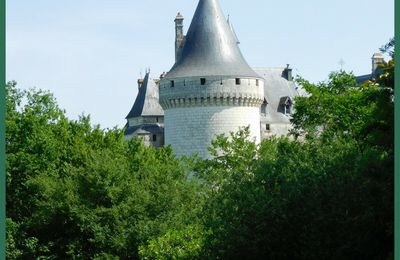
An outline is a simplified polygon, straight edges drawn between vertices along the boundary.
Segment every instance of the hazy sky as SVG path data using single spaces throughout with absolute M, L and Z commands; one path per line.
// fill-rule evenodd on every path
M 179 10 L 184 16 L 186 33 L 198 2 L 197 0 L 111 0 L 7 0 L 7 45 L 6 74 L 7 80 L 16 80 L 21 88 L 35 87 L 52 91 L 62 108 L 66 109 L 68 117 L 75 119 L 82 113 L 91 115 L 93 123 L 99 123 L 103 127 L 123 126 L 137 94 L 137 78 L 149 67 L 154 78 L 172 67 L 174 60 L 174 18 Z M 358 75 L 371 73 L 371 56 L 394 35 L 394 0 L 334 0 L 330 1 L 312 0 L 289 0 L 283 1 L 261 0 L 219 0 L 225 15 L 230 15 L 240 42 L 242 53 L 252 67 L 282 67 L 289 62 L 296 73 L 314 82 L 325 80 L 331 71 L 340 69 L 339 61 L 344 60 L 343 68 Z

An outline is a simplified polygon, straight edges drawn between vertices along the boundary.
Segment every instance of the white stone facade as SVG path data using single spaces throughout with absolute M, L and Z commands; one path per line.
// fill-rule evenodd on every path
M 216 136 L 222 134 L 227 134 L 238 131 L 240 127 L 250 126 L 251 137 L 258 143 L 260 142 L 260 127 L 259 108 L 255 107 L 229 106 L 209 106 L 205 107 L 198 107 L 176 108 L 169 109 L 165 111 L 165 141 L 167 145 L 170 144 L 177 156 L 188 155 L 196 153 L 205 159 L 210 157 L 207 149 Z
M 239 77 L 235 78 L 224 76 L 208 76 L 206 77 L 192 77 L 169 79 L 161 79 L 159 85 L 159 95 L 160 103 L 163 109 L 177 106 L 181 106 L 203 105 L 209 102 L 218 104 L 222 104 L 224 102 L 233 102 L 239 105 L 248 105 L 260 107 L 264 98 L 264 81 L 262 77 L 258 78 L 251 78 Z M 200 82 L 204 79 L 204 85 Z
M 162 147 L 164 146 L 164 135 L 163 133 L 159 134 L 145 133 L 133 133 L 135 134 L 125 135 L 124 138 L 125 140 L 129 141 L 134 138 L 136 138 L 142 141 L 144 145 L 145 146 Z
M 130 118 L 126 119 L 128 120 L 128 125 L 131 126 L 136 126 L 146 124 L 158 124 L 163 125 L 164 121 L 164 116 L 162 115 L 158 116 L 146 116 Z
M 273 137 L 278 137 L 287 136 L 292 129 L 293 128 L 291 124 L 289 123 L 269 123 L 261 122 L 260 126 L 261 132 L 261 139 L 267 139 Z

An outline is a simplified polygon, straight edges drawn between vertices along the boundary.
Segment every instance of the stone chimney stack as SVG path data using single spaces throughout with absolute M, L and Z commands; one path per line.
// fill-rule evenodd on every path
M 374 75 L 376 74 L 378 67 L 379 69 L 379 64 L 382 64 L 384 61 L 384 59 L 381 53 L 374 53 L 371 59 L 372 59 L 372 74 Z
M 292 81 L 293 80 L 292 71 L 292 67 L 291 69 L 289 64 L 288 63 L 286 68 L 285 68 L 283 73 L 285 78 L 289 81 Z
M 182 44 L 184 40 L 183 29 L 183 20 L 184 20 L 183 16 L 179 13 L 178 13 L 174 21 L 175 21 L 175 30 L 176 34 L 175 45 L 175 61 L 176 63 L 179 59 L 181 54 L 182 48 Z

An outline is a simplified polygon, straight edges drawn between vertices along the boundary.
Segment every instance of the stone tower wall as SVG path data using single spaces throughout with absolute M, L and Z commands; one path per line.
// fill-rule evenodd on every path
M 174 151 L 178 156 L 189 155 L 192 153 L 198 153 L 201 157 L 206 158 L 210 156 L 206 148 L 210 146 L 212 140 L 219 134 L 229 134 L 229 132 L 236 131 L 241 127 L 250 126 L 251 137 L 258 143 L 260 140 L 260 114 L 259 109 L 264 98 L 263 93 L 263 80 L 252 78 L 240 78 L 240 84 L 237 84 L 236 78 L 224 77 L 205 77 L 205 83 L 203 86 L 199 77 L 192 77 L 183 79 L 165 80 L 160 81 L 160 103 L 165 111 L 165 143 L 171 145 Z
M 171 145 L 176 155 L 180 156 L 185 155 L 189 155 L 193 153 L 198 153 L 202 158 L 210 158 L 207 148 L 211 145 L 211 141 L 215 139 L 216 135 L 223 134 L 228 135 L 231 131 L 237 132 L 240 126 L 250 126 L 251 137 L 259 144 L 260 138 L 259 107 L 248 107 L 212 106 L 207 107 L 174 108 L 166 110 L 165 117 L 165 139 L 166 143 Z

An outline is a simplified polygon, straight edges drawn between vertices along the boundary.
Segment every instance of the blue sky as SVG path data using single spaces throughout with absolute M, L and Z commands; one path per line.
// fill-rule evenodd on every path
M 37 87 L 53 92 L 62 108 L 66 109 L 68 117 L 75 119 L 82 113 L 91 115 L 93 123 L 98 123 L 103 127 L 124 126 L 126 116 L 132 106 L 137 93 L 137 78 L 149 67 L 154 78 L 172 67 L 174 60 L 174 18 L 179 10 L 184 16 L 185 33 L 188 28 L 198 0 L 149 0 L 145 1 L 131 0 L 13 0 L 7 1 L 6 52 L 7 80 L 16 80 L 21 88 Z M 371 67 L 371 56 L 394 35 L 394 0 L 339 0 L 329 1 L 311 0 L 295 1 L 249 0 L 245 1 L 231 0 L 219 0 L 225 15 L 230 15 L 240 42 L 242 52 L 249 64 L 254 67 L 282 67 L 289 62 L 296 73 L 311 81 L 324 81 L 330 72 L 340 69 L 339 61 L 344 60 L 343 68 L 358 75 L 370 73 Z

